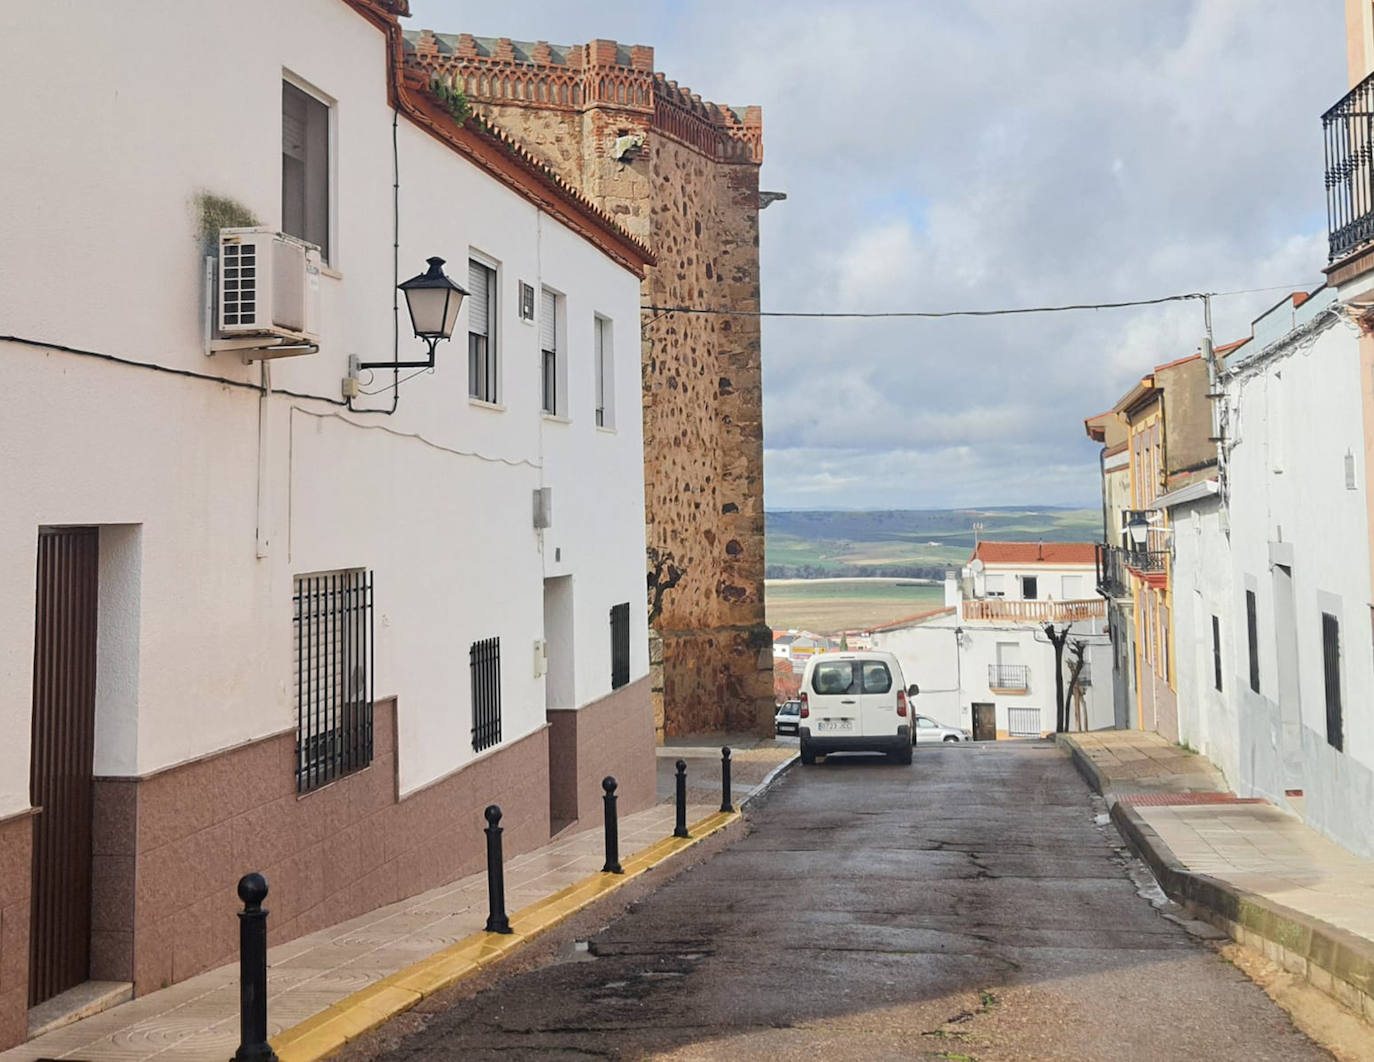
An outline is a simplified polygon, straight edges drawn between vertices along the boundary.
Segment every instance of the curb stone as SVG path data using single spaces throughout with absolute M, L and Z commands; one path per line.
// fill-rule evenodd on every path
M 1374 1021 L 1374 942 L 1210 875 L 1194 872 L 1181 863 L 1160 835 L 1135 808 L 1117 799 L 1107 778 L 1070 736 L 1059 735 L 1056 742 L 1068 752 L 1074 765 L 1090 786 L 1107 801 L 1110 817 L 1131 848 L 1147 864 L 1167 896 L 1228 934 L 1231 939 L 1261 954 L 1316 987 L 1367 1021 Z

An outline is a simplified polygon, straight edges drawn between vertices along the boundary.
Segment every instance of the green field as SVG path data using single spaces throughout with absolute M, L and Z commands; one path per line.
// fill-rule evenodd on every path
M 881 511 L 779 511 L 766 513 L 766 565 L 769 578 L 863 577 L 878 576 L 941 578 L 944 570 L 961 566 L 970 557 L 974 540 L 973 523 L 982 523 L 981 538 L 991 540 L 1097 541 L 1101 534 L 1101 514 L 1098 510 L 1048 509 L 993 509 Z
M 765 595 L 766 620 L 774 630 L 803 629 L 822 634 L 835 634 L 841 631 L 881 625 L 927 610 L 940 607 L 943 602 L 943 585 L 913 584 L 907 579 L 824 580 L 767 581 Z

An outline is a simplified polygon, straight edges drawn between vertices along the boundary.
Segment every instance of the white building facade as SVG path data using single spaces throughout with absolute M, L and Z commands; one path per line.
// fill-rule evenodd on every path
M 131 981 L 138 994 L 196 973 L 234 954 L 237 877 L 254 869 L 270 878 L 273 942 L 315 930 L 481 867 L 483 806 L 501 804 L 509 855 L 598 810 L 601 777 L 620 778 L 622 811 L 654 802 L 654 764 L 643 574 L 644 534 L 638 286 L 649 252 L 497 132 L 459 124 L 421 80 L 400 70 L 398 0 L 301 0 L 288 19 L 268 0 L 178 10 L 90 2 L 0 14 L 0 164 L 7 196 L 0 208 L 0 347 L 14 396 L 0 431 L 0 560 L 7 594 L 0 612 L 0 713 L 11 739 L 0 749 L 0 857 L 71 897 L 65 910 L 11 889 L 0 907 L 0 1048 L 23 1039 L 25 1009 L 84 979 Z M 320 247 L 318 264 L 290 240 L 271 262 L 277 299 L 300 299 L 294 353 L 222 349 L 205 313 L 223 226 L 282 231 Z M 433 369 L 350 371 L 350 357 L 366 364 L 425 359 L 395 287 L 434 257 L 469 294 Z M 54 762 L 90 780 L 86 803 L 62 793 Z M 54 924 L 81 918 L 79 954 L 55 943 Z M 53 78 L 50 43 L 64 41 L 63 74 Z
M 1060 661 L 1067 691 L 1074 657 L 1073 643 L 1082 642 L 1085 662 L 1076 693 L 1070 696 L 1070 729 L 1099 729 L 1112 726 L 1111 647 L 1106 632 L 1106 605 L 1095 595 L 1095 552 L 1093 544 L 981 542 L 963 572 L 946 577 L 946 608 L 872 632 L 873 647 L 896 653 L 907 678 L 921 687 L 915 710 L 946 725 L 971 730 L 976 740 L 1041 736 L 1056 731 L 1056 651 L 1044 628 L 1068 629 L 1068 641 Z
M 1374 632 L 1371 628 L 1370 575 L 1359 338 L 1329 288 L 1301 301 L 1286 299 L 1255 323 L 1253 338 L 1228 358 L 1225 369 L 1226 497 L 1165 498 L 1173 513 L 1176 614 L 1179 651 L 1181 737 L 1214 759 L 1236 791 L 1289 807 L 1318 829 L 1363 855 L 1374 855 L 1369 816 L 1374 806 Z

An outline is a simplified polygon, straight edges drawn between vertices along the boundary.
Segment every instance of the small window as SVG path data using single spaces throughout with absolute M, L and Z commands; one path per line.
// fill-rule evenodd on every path
M 815 693 L 823 695 L 834 695 L 848 693 L 854 682 L 854 667 L 851 661 L 829 661 L 816 664 L 812 678 L 812 688 Z
M 1212 634 L 1212 645 L 1214 672 L 1214 686 L 1217 691 L 1223 691 L 1223 685 L 1219 625 L 1219 617 L 1213 614 L 1211 618 Z
M 622 603 L 611 608 L 610 613 L 611 647 L 611 689 L 617 689 L 628 684 L 630 667 L 630 626 L 629 603 Z
M 612 322 L 597 315 L 594 319 L 594 353 L 595 421 L 597 426 L 611 428 L 615 422 L 614 399 L 614 378 Z
M 520 298 L 519 313 L 521 321 L 533 322 L 535 318 L 535 299 L 533 286 L 525 282 L 521 281 L 519 285 Z
M 372 573 L 359 569 L 301 575 L 294 577 L 293 660 L 297 724 L 296 763 L 297 793 L 306 793 L 371 763 L 373 750 L 372 623 Z
M 916 724 L 918 728 L 926 729 L 935 728 L 936 724 L 931 720 L 922 716 L 918 716 L 916 719 Z
M 470 647 L 470 670 L 472 713 L 472 747 L 477 753 L 501 742 L 501 705 L 499 636 L 472 643 Z
M 862 689 L 865 694 L 883 694 L 889 692 L 892 687 L 892 678 L 888 667 L 880 661 L 867 661 L 862 664 Z
M 1326 718 L 1326 737 L 1329 744 L 1337 750 L 1343 750 L 1343 717 L 1339 622 L 1335 615 L 1322 612 L 1322 633 Z
M 469 259 L 469 296 L 466 302 L 469 309 L 469 396 L 492 404 L 498 402 L 497 375 L 496 295 L 497 275 L 493 268 L 475 259 Z
M 286 81 L 282 85 L 282 231 L 319 246 L 323 260 L 330 260 L 329 233 L 329 106 Z
M 1022 591 L 1022 595 L 1025 600 L 1036 600 L 1038 591 L 1038 581 L 1036 576 L 1021 576 Z
M 1260 692 L 1260 675 L 1258 653 L 1257 614 L 1256 595 L 1254 591 L 1248 589 L 1245 593 L 1246 601 L 1246 612 L 1249 670 L 1249 683 L 1253 692 Z
M 545 413 L 555 415 L 560 412 L 560 389 L 559 384 L 560 368 L 558 323 L 559 295 L 545 287 L 541 292 L 539 329 L 541 342 L 541 375 L 542 409 Z

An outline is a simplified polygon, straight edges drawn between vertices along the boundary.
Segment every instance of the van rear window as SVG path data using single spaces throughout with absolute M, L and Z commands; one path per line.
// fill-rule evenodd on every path
M 880 694 L 889 692 L 892 687 L 892 677 L 887 665 L 880 661 L 865 661 L 862 665 L 863 693 Z
M 830 661 L 818 663 L 812 675 L 812 690 L 818 694 L 829 695 L 848 693 L 854 684 L 854 665 L 852 661 Z

